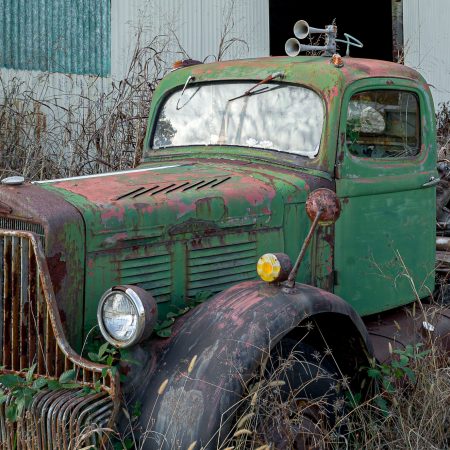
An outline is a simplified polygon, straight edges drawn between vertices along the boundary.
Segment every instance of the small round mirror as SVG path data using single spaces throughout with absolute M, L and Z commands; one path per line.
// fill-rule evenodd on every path
M 314 220 L 319 212 L 321 216 L 318 223 L 322 226 L 329 226 L 336 222 L 340 215 L 341 207 L 340 202 L 335 192 L 326 188 L 319 188 L 310 193 L 306 202 L 306 211 L 310 219 Z

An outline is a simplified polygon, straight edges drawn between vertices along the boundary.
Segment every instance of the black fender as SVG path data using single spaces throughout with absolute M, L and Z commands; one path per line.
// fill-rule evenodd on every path
M 244 385 L 254 374 L 264 356 L 285 335 L 295 329 L 301 322 L 324 318 L 339 326 L 339 319 L 345 319 L 346 329 L 352 328 L 369 354 L 373 353 L 366 328 L 360 317 L 348 303 L 333 294 L 311 286 L 298 284 L 292 293 L 284 293 L 280 287 L 257 281 L 241 283 L 219 294 L 198 307 L 185 319 L 165 348 L 161 347 L 150 371 L 142 370 L 146 375 L 139 386 L 135 384 L 136 393 L 143 404 L 139 420 L 140 434 L 144 449 L 163 448 L 186 448 L 196 440 L 198 448 L 217 448 L 231 425 L 227 420 L 227 416 L 244 393 Z M 154 341 L 150 341 L 149 346 L 156 345 Z

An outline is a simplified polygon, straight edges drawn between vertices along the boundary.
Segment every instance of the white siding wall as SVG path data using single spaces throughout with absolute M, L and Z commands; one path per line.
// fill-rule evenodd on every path
M 403 0 L 404 39 L 405 45 L 405 64 L 418 70 L 432 86 L 432 90 L 436 108 L 440 102 L 450 101 L 450 0 Z
M 154 36 L 163 35 L 171 42 L 170 50 L 175 53 L 166 56 L 169 64 L 183 56 L 174 52 L 179 51 L 174 34 L 188 56 L 193 59 L 203 60 L 209 56 L 208 62 L 218 53 L 219 42 L 230 12 L 230 5 L 234 4 L 231 21 L 232 28 L 227 38 L 241 38 L 247 45 L 237 42 L 231 46 L 225 57 L 226 59 L 249 58 L 269 55 L 269 0 L 219 0 L 112 0 L 112 28 L 112 76 L 116 79 L 123 78 L 130 61 L 131 53 L 135 47 L 137 30 L 141 28 L 143 32 L 141 38 L 143 44 L 151 41 Z

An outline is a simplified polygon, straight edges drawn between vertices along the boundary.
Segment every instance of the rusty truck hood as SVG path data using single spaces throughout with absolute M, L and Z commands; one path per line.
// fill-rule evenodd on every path
M 4 225 L 15 229 L 42 223 L 46 246 L 45 250 L 60 309 L 68 323 L 70 341 L 75 342 L 83 334 L 78 331 L 83 325 L 85 335 L 95 326 L 98 300 L 108 288 L 121 284 L 136 284 L 152 293 L 158 302 L 158 309 L 161 319 L 176 305 L 183 305 L 187 299 L 218 292 L 241 281 L 255 279 L 257 259 L 262 253 L 284 251 L 295 259 L 309 223 L 303 205 L 309 192 L 319 187 L 334 189 L 334 183 L 326 173 L 304 169 L 289 169 L 278 165 L 221 159 L 191 159 L 148 164 L 129 171 L 0 188 L 0 206 L 11 219 L 3 219 Z M 305 263 L 299 279 L 310 280 L 310 267 Z
M 144 166 L 131 171 L 54 181 L 42 184 L 44 188 L 59 193 L 79 210 L 84 219 L 86 228 L 86 251 L 90 252 L 139 242 L 143 239 L 165 237 L 170 239 L 177 235 L 189 233 L 193 235 L 202 236 L 233 228 L 270 228 L 282 226 L 284 205 L 291 203 L 303 203 L 309 191 L 327 181 L 302 172 L 231 160 L 186 160 L 173 163 Z

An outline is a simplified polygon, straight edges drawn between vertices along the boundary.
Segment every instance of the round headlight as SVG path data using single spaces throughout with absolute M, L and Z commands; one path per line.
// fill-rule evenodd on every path
M 156 302 L 153 297 L 149 293 L 142 289 L 134 286 L 120 286 L 109 289 L 102 297 L 98 307 L 97 315 L 100 329 L 105 339 L 116 347 L 125 348 L 134 345 L 148 337 L 152 331 L 157 319 L 157 311 Z
M 278 253 L 274 254 L 268 253 L 261 256 L 258 261 L 257 266 L 257 272 L 260 277 L 263 281 L 270 282 L 280 282 L 286 280 L 292 268 L 292 265 L 289 256 L 283 253 Z

